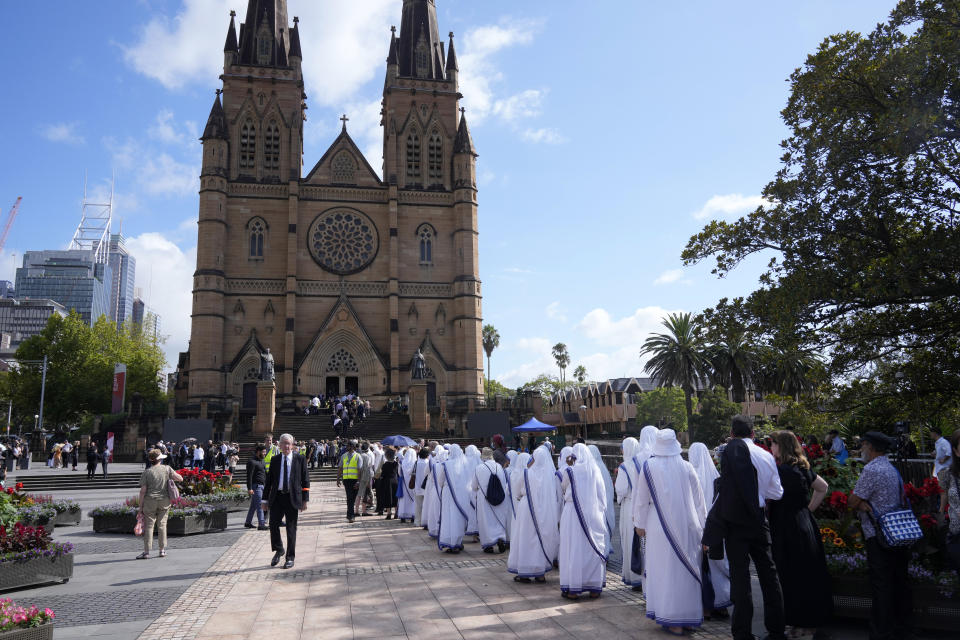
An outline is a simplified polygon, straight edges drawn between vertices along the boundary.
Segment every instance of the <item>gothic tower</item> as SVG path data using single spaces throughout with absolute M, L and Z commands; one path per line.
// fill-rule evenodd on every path
M 475 148 L 459 103 L 458 65 L 452 32 L 445 43 L 440 37 L 434 0 L 403 0 L 399 34 L 391 29 L 382 109 L 383 143 L 382 176 L 374 171 L 348 133 L 346 115 L 339 135 L 306 176 L 302 173 L 303 132 L 306 110 L 298 18 L 289 26 L 286 0 L 249 0 L 244 22 L 238 28 L 232 11 L 224 49 L 223 88 L 217 94 L 202 137 L 203 152 L 191 342 L 178 367 L 177 416 L 210 417 L 224 424 L 245 424 L 256 407 L 256 376 L 260 350 L 270 347 L 276 362 L 278 411 L 292 411 L 315 393 L 357 393 L 377 406 L 408 391 L 412 356 L 420 349 L 427 359 L 429 405 L 438 418 L 459 422 L 482 398 L 481 295 L 478 273 L 478 232 Z

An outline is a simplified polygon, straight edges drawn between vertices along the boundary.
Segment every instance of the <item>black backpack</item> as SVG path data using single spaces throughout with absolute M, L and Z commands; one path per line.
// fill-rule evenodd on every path
M 494 506 L 500 505 L 505 499 L 505 491 L 499 478 L 495 473 L 491 473 L 488 482 L 485 494 L 485 497 L 490 504 Z

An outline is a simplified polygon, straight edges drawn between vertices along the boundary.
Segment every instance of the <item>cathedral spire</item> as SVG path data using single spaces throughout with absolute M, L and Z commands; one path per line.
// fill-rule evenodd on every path
M 399 57 L 399 76 L 438 80 L 445 80 L 442 57 L 438 58 L 442 49 L 434 0 L 404 0 L 398 49 Z
M 460 122 L 454 144 L 454 154 L 469 154 L 476 157 L 477 155 L 467 123 L 465 116 L 465 109 L 461 108 Z
M 225 114 L 222 106 L 220 97 L 221 91 L 217 89 L 215 101 L 211 109 L 201 140 L 216 139 L 227 140 L 229 136 L 227 127 Z
M 447 54 L 446 67 L 446 72 L 455 71 L 459 71 L 457 58 L 454 46 L 454 34 L 451 30 L 449 34 L 449 45 Z
M 230 23 L 224 47 L 224 53 L 236 53 L 238 49 L 238 43 L 237 34 L 235 26 L 235 20 L 236 12 L 232 10 L 230 12 Z
M 286 0 L 248 0 L 246 18 L 240 29 L 238 64 L 283 67 L 288 66 L 290 39 L 285 33 L 288 29 Z
M 399 65 L 399 54 L 398 41 L 396 35 L 396 27 L 391 25 L 391 39 L 387 62 L 388 65 Z

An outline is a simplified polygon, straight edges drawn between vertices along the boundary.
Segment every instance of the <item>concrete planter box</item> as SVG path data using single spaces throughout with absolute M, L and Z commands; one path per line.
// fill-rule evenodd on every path
M 960 627 L 960 594 L 954 594 L 953 598 L 948 599 L 941 594 L 938 588 L 931 585 L 915 584 L 911 586 L 913 601 L 913 624 L 918 627 L 928 629 L 954 631 Z M 872 600 L 870 583 L 866 577 L 845 577 L 832 576 L 832 587 L 835 615 L 842 618 L 869 619 L 872 607 Z
M 60 556 L 51 558 L 35 558 L 20 562 L 11 561 L 0 563 L 0 590 L 6 590 L 17 589 L 28 586 L 53 582 L 66 582 L 72 577 L 74 562 L 73 554 L 65 554 Z
M 167 535 L 180 536 L 224 530 L 227 526 L 227 510 L 219 509 L 210 514 L 181 517 L 169 516 L 167 522 Z M 93 520 L 94 531 L 100 533 L 112 533 L 133 534 L 136 523 L 136 514 L 124 514 L 122 515 L 95 516 Z
M 0 632 L 0 640 L 52 640 L 54 627 L 53 623 L 48 623 L 37 627 L 9 630 L 4 632 Z
M 52 523 L 55 527 L 66 526 L 74 526 L 80 524 L 82 512 L 78 510 L 74 512 L 66 511 L 58 514 Z M 0 635 L 0 640 L 2 640 L 3 635 Z

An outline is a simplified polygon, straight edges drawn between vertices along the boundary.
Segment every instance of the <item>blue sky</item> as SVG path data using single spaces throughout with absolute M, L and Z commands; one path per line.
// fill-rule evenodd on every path
M 568 344 L 573 366 L 584 363 L 591 379 L 641 374 L 640 345 L 668 310 L 699 311 L 723 296 L 744 295 L 754 288 L 761 264 L 748 263 L 726 280 L 716 281 L 705 264 L 682 270 L 679 255 L 686 242 L 709 218 L 734 218 L 756 206 L 761 190 L 779 168 L 780 142 L 787 134 L 778 114 L 787 101 L 788 76 L 827 35 L 848 30 L 866 32 L 885 19 L 895 0 L 692 2 L 437 0 L 441 32 L 455 31 L 468 118 L 479 153 L 481 272 L 485 321 L 495 325 L 503 338 L 493 358 L 493 377 L 513 386 L 544 372 L 557 373 L 548 351 L 558 340 Z M 120 225 L 138 262 L 137 283 L 161 317 L 170 364 L 189 339 L 190 279 L 195 263 L 199 136 L 217 88 L 229 10 L 244 14 L 246 0 L 101 0 L 97 2 L 30 2 L 4 7 L 8 28 L 0 44 L 5 73 L 2 127 L 5 153 L 0 158 L 0 205 L 5 215 L 19 195 L 25 199 L 0 258 L 0 278 L 11 279 L 24 250 L 66 247 L 79 220 L 85 174 L 90 194 L 107 193 L 111 175 L 116 174 L 115 229 Z M 374 167 L 380 167 L 378 112 L 390 26 L 399 23 L 402 0 L 288 0 L 289 13 L 300 17 L 309 108 L 304 161 L 311 168 L 336 136 L 342 111 L 351 116 L 350 130 Z

